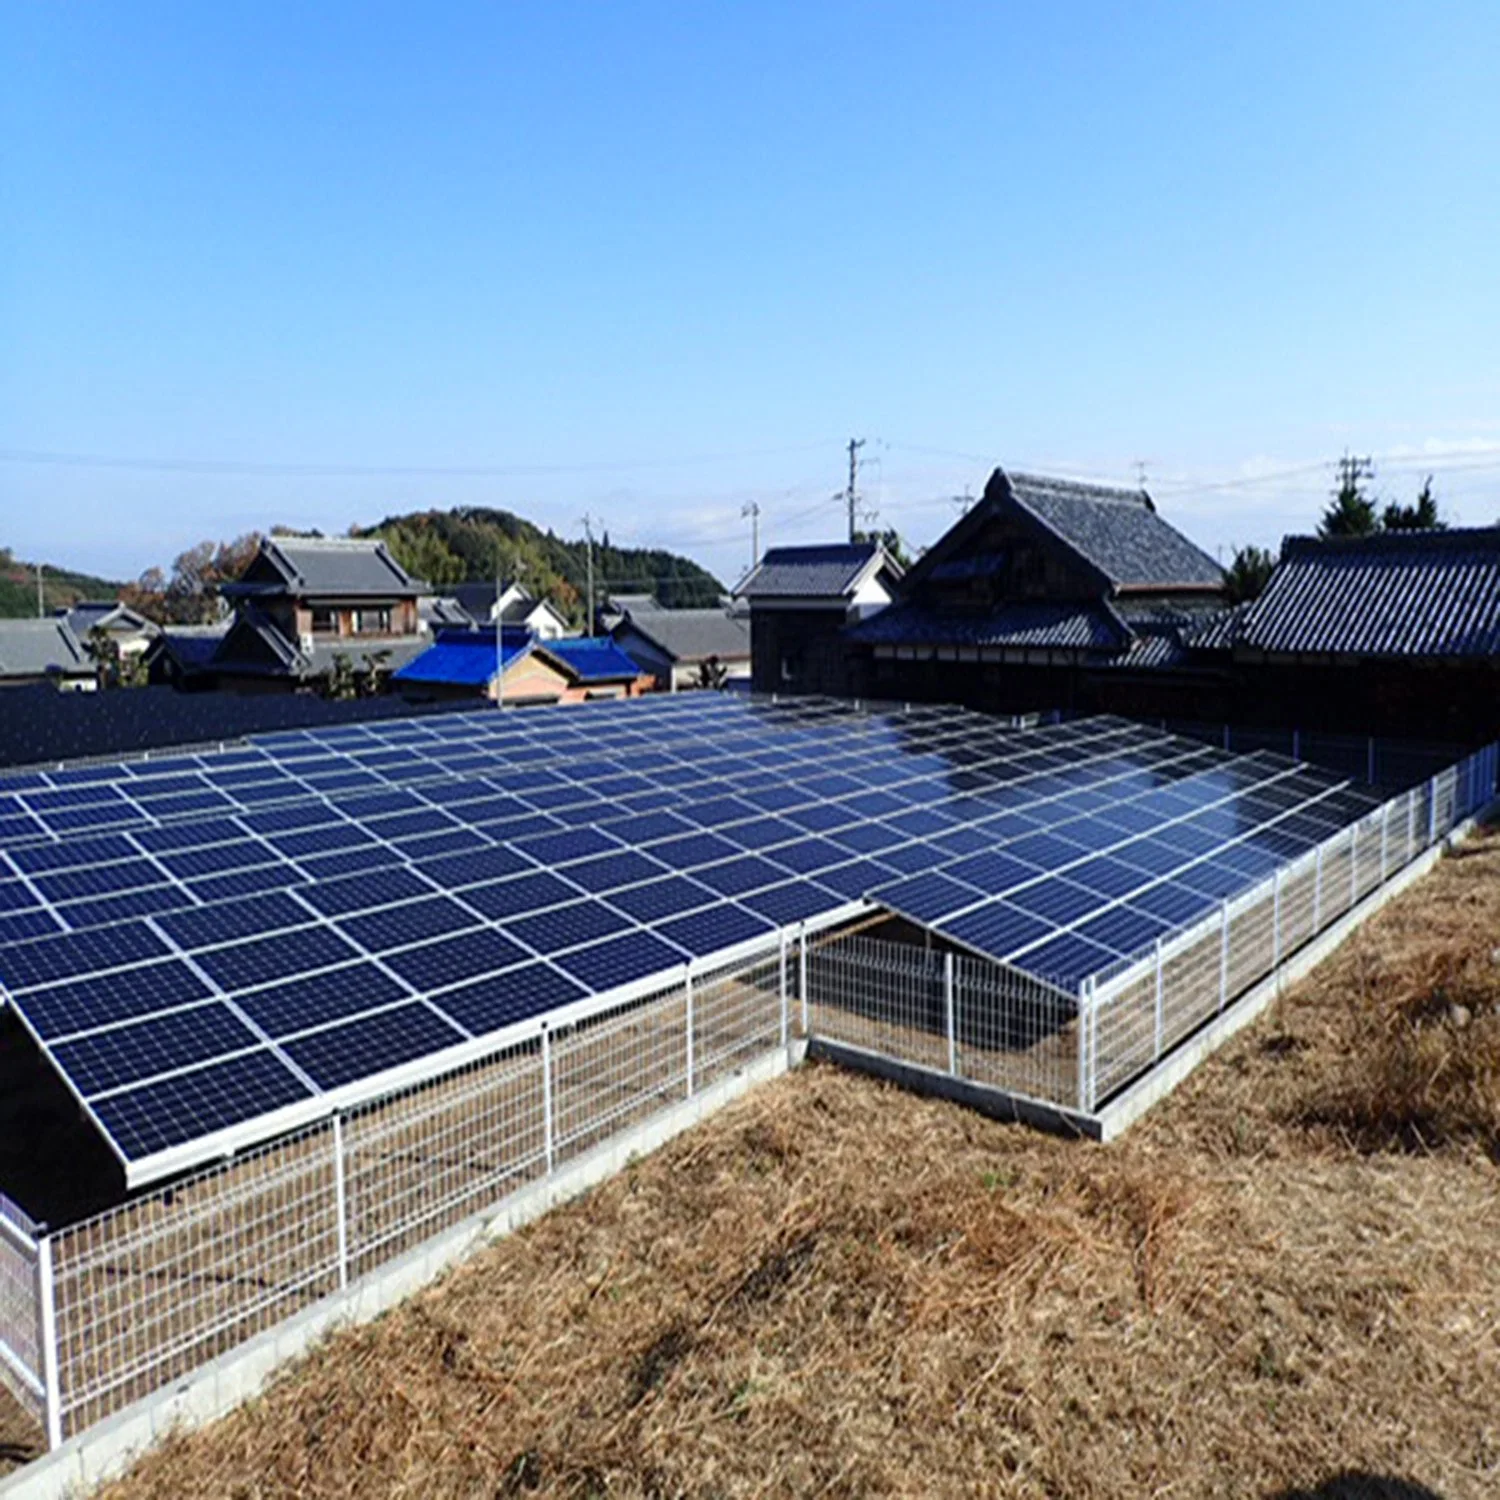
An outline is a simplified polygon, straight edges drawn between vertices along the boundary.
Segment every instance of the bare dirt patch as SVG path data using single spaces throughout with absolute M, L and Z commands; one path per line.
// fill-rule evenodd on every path
M 151 1454 L 108 1495 L 290 1496 L 903 1494 L 1480 1497 L 1500 1493 L 1500 1178 L 1492 1155 L 1500 1129 L 1493 1079 L 1500 977 L 1500 838 L 1492 835 L 1442 865 L 1119 1142 L 1107 1148 L 1046 1137 L 821 1067 L 770 1084 L 601 1188 L 492 1249 L 383 1319 L 333 1338 L 246 1410 Z

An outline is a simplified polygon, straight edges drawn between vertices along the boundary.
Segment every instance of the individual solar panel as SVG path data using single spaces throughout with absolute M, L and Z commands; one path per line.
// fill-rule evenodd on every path
M 309 1088 L 266 1048 L 161 1079 L 90 1102 L 90 1108 L 127 1158 L 140 1159 L 195 1140 L 312 1097 Z
M 604 893 L 658 878 L 667 873 L 666 866 L 642 853 L 631 850 L 604 855 L 570 864 L 567 868 L 567 879 L 590 893 Z
M 736 896 L 782 882 L 787 878 L 785 870 L 768 859 L 747 854 L 720 864 L 703 867 L 694 871 L 694 878 L 724 896 Z
M 898 872 L 883 862 L 869 857 L 864 857 L 818 872 L 817 879 L 819 883 L 849 900 L 862 899 L 873 889 L 891 880 Z
M 222 1002 L 212 1001 L 155 1016 L 54 1044 L 54 1053 L 72 1082 L 86 1097 L 130 1086 L 143 1080 L 258 1046 L 258 1037 Z
M 595 829 L 582 828 L 524 838 L 517 841 L 517 847 L 543 868 L 619 850 L 622 846 L 619 841 Z
M 459 888 L 491 881 L 536 869 L 531 861 L 513 849 L 497 846 L 425 861 L 421 866 L 423 876 L 442 887 Z
M 16 943 L 0 951 L 0 983 L 13 992 L 94 971 L 141 964 L 170 952 L 165 942 L 140 921 L 120 923 L 106 928 L 67 933 Z
M 1174 880 L 1161 882 L 1131 896 L 1127 904 L 1175 926 L 1187 925 L 1205 915 L 1218 904 L 1214 897 Z
M 524 914 L 576 899 L 580 894 L 579 888 L 563 878 L 548 872 L 537 871 L 478 886 L 465 888 L 461 894 L 464 904 L 492 919 L 500 919 Z
M 650 923 L 721 902 L 720 893 L 690 877 L 675 875 L 609 893 L 608 902 L 640 923 Z
M 87 838 L 72 838 L 56 844 L 25 847 L 9 850 L 9 858 L 23 874 L 34 874 L 45 871 L 87 867 L 115 860 L 133 859 L 139 855 L 141 845 L 121 835 L 104 835 Z M 138 835 L 142 845 L 159 830 L 147 829 Z
M 704 956 L 766 936 L 776 930 L 775 924 L 769 920 L 735 905 L 721 903 L 662 923 L 654 930 L 693 956 Z
M 104 974 L 64 981 L 33 992 L 24 998 L 24 1015 L 35 1030 L 45 1039 L 74 1035 L 205 999 L 213 995 L 210 986 L 187 965 L 177 960 L 167 960 Z
M 1171 931 L 1171 924 L 1128 904 L 1109 908 L 1081 923 L 1074 930 L 1078 935 L 1118 954 L 1128 956 L 1137 954 Z
M 1011 891 L 1007 897 L 1011 903 L 1058 926 L 1070 925 L 1096 909 L 1100 902 L 1094 893 L 1061 877 L 1050 876 L 1034 884 Z
M 387 965 L 420 992 L 429 992 L 522 962 L 532 956 L 509 938 L 491 929 L 481 929 L 392 953 L 386 960 Z
M 472 1034 L 479 1036 L 513 1025 L 585 997 L 589 993 L 584 987 L 549 963 L 538 961 L 444 992 L 431 1003 Z
M 1013 888 L 1037 880 L 1045 871 L 1034 864 L 1014 857 L 1009 850 L 1002 852 L 986 852 L 961 858 L 943 866 L 943 873 L 953 879 L 962 881 L 988 895 L 1000 895 Z
M 830 840 L 809 836 L 794 844 L 778 847 L 765 856 L 782 868 L 797 874 L 811 874 L 847 861 L 850 853 Z
M 1001 900 L 992 900 L 942 922 L 941 931 L 955 940 L 998 959 L 1038 941 L 1054 930 L 1052 925 L 1032 914 Z
M 299 899 L 325 915 L 334 916 L 361 911 L 385 905 L 419 900 L 433 894 L 433 885 L 410 869 L 397 867 L 316 882 L 302 892 Z
M 257 1025 L 273 1038 L 301 1031 L 389 1005 L 409 996 L 409 990 L 397 979 L 372 962 L 363 961 L 313 975 L 288 980 L 239 997 L 235 1003 Z
M 602 903 L 588 899 L 583 899 L 507 922 L 506 931 L 539 954 L 550 954 L 626 930 L 631 923 Z
M 284 1050 L 321 1088 L 331 1090 L 360 1078 L 372 1076 L 465 1041 L 466 1033 L 425 1004 L 419 1001 L 362 1016 L 332 1027 L 293 1038 L 282 1044 Z
M 479 926 L 482 919 L 459 903 L 443 896 L 434 895 L 422 900 L 410 901 L 362 914 L 343 916 L 337 920 L 337 926 L 344 935 L 364 949 L 376 953 L 421 942 L 431 938 Z
M 1055 982 L 1068 989 L 1076 989 L 1086 978 L 1119 962 L 1119 955 L 1072 933 L 1062 933 L 1032 949 L 1013 961 L 1028 972 Z
M 706 832 L 662 841 L 651 845 L 651 856 L 672 870 L 686 871 L 734 857 L 739 851 L 734 843 L 718 835 Z
M 558 966 L 593 991 L 601 992 L 683 964 L 687 958 L 682 951 L 646 931 L 637 929 L 561 955 L 555 960 Z
M 334 965 L 357 956 L 357 951 L 330 928 L 308 927 L 206 950 L 196 955 L 195 961 L 224 991 L 252 987 L 300 973 Z
M 788 925 L 822 915 L 846 904 L 846 899 L 809 879 L 801 879 L 745 896 L 740 902 L 779 925 Z

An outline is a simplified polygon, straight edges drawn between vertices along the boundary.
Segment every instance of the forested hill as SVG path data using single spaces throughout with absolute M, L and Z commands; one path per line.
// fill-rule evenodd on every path
M 429 511 L 389 517 L 373 527 L 358 529 L 354 535 L 380 535 L 406 569 L 437 587 L 460 582 L 494 580 L 498 566 L 505 581 L 519 580 L 532 594 L 549 598 L 576 623 L 583 621 L 587 571 L 585 540 L 566 540 L 506 511 L 483 508 L 463 508 L 445 512 Z M 652 593 L 667 608 L 711 607 L 725 591 L 719 580 L 691 560 L 663 550 L 611 546 L 607 532 L 596 538 L 593 563 L 597 597 L 602 600 L 607 594 Z
M 69 606 L 83 599 L 99 600 L 116 598 L 122 588 L 119 583 L 43 564 L 43 604 L 46 612 Z M 36 564 L 15 559 L 9 549 L 0 546 L 0 618 L 35 617 L 37 613 Z

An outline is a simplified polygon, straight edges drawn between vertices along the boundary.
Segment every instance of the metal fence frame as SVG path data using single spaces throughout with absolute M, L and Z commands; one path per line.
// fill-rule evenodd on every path
M 0 1378 L 46 1429 L 49 1448 L 476 1215 L 715 1083 L 786 1046 L 792 1034 L 791 987 L 796 978 L 787 937 L 780 935 L 711 965 L 693 963 L 643 993 L 641 985 L 538 1018 L 524 1037 L 506 1033 L 503 1048 L 443 1076 L 349 1110 L 60 1230 L 45 1233 L 18 1209 L 0 1199 Z
M 1496 797 L 1500 746 L 1491 744 L 1397 796 L 1184 930 L 1157 942 L 1076 988 L 977 959 L 871 936 L 833 936 L 806 954 L 807 1036 L 929 1073 L 942 1074 L 1009 1100 L 1090 1121 L 1112 1096 L 1161 1063 L 1169 1052 L 1405 868 Z

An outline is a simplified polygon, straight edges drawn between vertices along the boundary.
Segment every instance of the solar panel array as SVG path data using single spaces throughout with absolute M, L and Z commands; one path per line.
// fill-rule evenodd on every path
M 1365 813 L 1376 799 L 1335 778 L 1268 754 L 1237 756 L 1112 718 L 1020 730 L 944 707 L 875 715 L 818 699 L 775 705 L 707 693 L 531 714 L 485 712 L 285 733 L 222 752 L 0 776 L 0 985 L 138 1181 L 216 1133 L 261 1122 L 267 1135 L 297 1117 L 379 1093 L 394 1069 L 445 1066 L 458 1049 L 547 1011 L 763 941 L 800 922 L 859 911 L 866 895 L 966 946 L 1068 987 L 1190 921 Z

